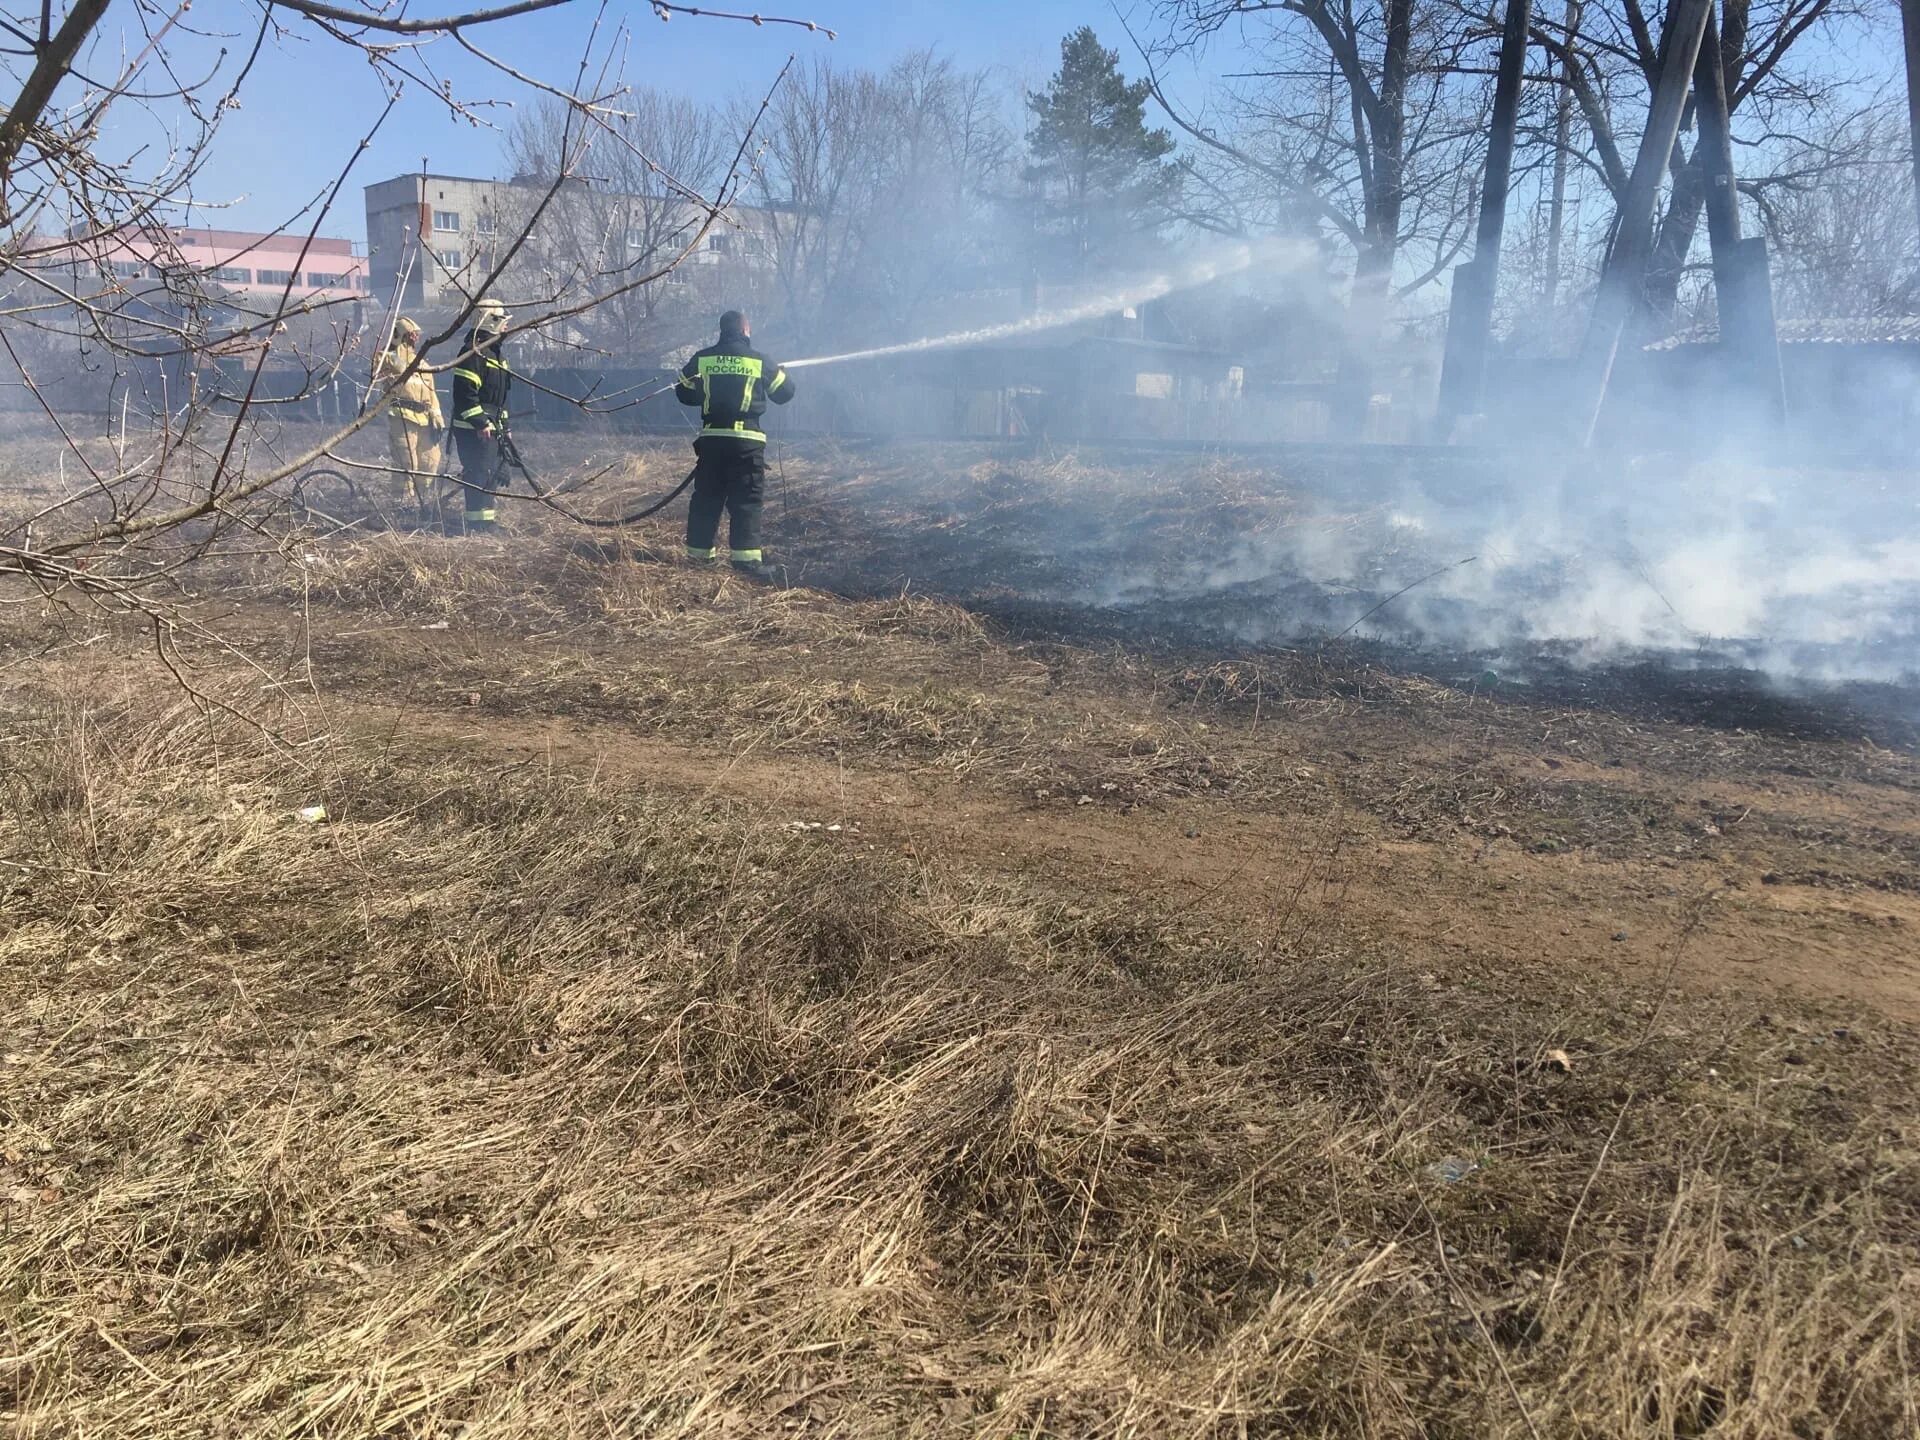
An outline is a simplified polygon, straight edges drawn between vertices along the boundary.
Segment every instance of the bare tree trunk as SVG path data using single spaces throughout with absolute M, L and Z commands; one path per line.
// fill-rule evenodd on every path
M 1704 178 L 1697 147 L 1695 153 L 1677 170 L 1649 263 L 1640 329 L 1650 339 L 1671 331 L 1675 321 L 1678 290 L 1697 230 L 1705 198 Z
M 1742 236 L 1738 191 L 1733 165 L 1730 117 L 1719 28 L 1711 15 L 1703 39 L 1695 77 L 1696 111 L 1699 135 L 1695 158 L 1703 178 L 1703 199 L 1708 221 L 1717 306 L 1723 337 L 1727 332 L 1731 293 L 1737 288 L 1735 253 Z
M 1561 271 L 1568 164 L 1573 102 L 1571 87 L 1564 85 L 1559 89 L 1556 101 L 1555 144 L 1543 304 L 1543 309 L 1550 315 L 1556 304 Z M 1581 0 L 1568 0 L 1565 21 L 1568 46 L 1576 44 L 1581 17 Z
M 1734 389 L 1752 409 L 1751 418 L 1764 432 L 1785 419 L 1785 396 L 1772 298 L 1770 269 L 1764 239 L 1743 240 L 1738 193 L 1733 160 L 1727 75 L 1720 31 L 1710 13 L 1696 67 L 1695 86 L 1699 136 L 1695 157 L 1702 178 L 1712 257 L 1720 362 Z
M 1656 250 L 1650 264 L 1644 319 L 1649 337 L 1670 331 L 1677 306 L 1677 290 L 1705 207 L 1715 247 L 1716 279 L 1722 255 L 1730 255 L 1740 239 L 1737 196 L 1733 190 L 1730 115 L 1737 92 L 1738 71 L 1749 31 L 1749 0 L 1725 0 L 1725 35 L 1714 13 L 1709 15 L 1693 79 L 1694 106 L 1699 137 L 1693 153 L 1676 171 Z
M 104 16 L 109 0 L 81 0 L 65 17 L 58 31 L 41 39 L 34 66 L 0 123 L 0 223 L 10 223 L 15 212 L 9 182 L 29 133 L 51 101 L 75 57 Z M 43 14 L 43 30 L 50 17 Z
M 1390 284 L 1394 259 L 1393 245 L 1389 243 L 1368 245 L 1358 256 L 1349 307 L 1349 331 L 1336 376 L 1332 416 L 1337 438 L 1363 439 L 1373 391 L 1373 361 L 1383 336 L 1389 309 Z
M 1336 428 L 1357 438 L 1364 430 L 1372 393 L 1373 355 L 1381 342 L 1386 324 L 1403 207 L 1405 106 L 1411 33 L 1412 0 L 1387 0 L 1385 45 L 1376 113 L 1369 127 L 1372 175 L 1366 198 L 1365 244 L 1358 254 L 1349 314 L 1349 335 L 1337 377 L 1334 417 Z
M 1726 61 L 1720 49 L 1720 28 L 1709 14 L 1706 34 L 1699 43 L 1699 58 L 1693 66 L 1693 113 L 1699 117 L 1699 146 L 1692 151 L 1704 181 L 1707 210 L 1707 233 L 1712 239 L 1716 281 L 1721 259 L 1740 244 L 1740 192 L 1734 176 L 1734 135 L 1731 112 L 1726 103 Z
M 1456 416 L 1478 413 L 1482 408 L 1487 355 L 1490 347 L 1493 301 L 1497 284 L 1511 180 L 1511 167 L 1524 62 L 1531 19 L 1531 0 L 1507 0 L 1474 254 L 1466 288 L 1457 287 L 1448 324 L 1448 343 L 1441 376 L 1439 419 L 1444 427 Z
M 1622 200 L 1613 250 L 1602 277 L 1586 339 L 1577 363 L 1574 420 L 1582 447 L 1592 443 L 1621 340 L 1633 313 L 1636 297 L 1643 293 L 1649 254 L 1648 234 L 1661 182 L 1670 160 L 1712 0 L 1681 0 L 1671 17 L 1650 109 L 1626 195 Z

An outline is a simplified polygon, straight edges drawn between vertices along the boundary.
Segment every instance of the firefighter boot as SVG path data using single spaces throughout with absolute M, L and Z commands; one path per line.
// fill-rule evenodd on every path
M 741 577 L 758 583 L 774 585 L 784 585 L 785 577 L 784 567 L 768 562 L 760 551 L 736 552 L 729 562 L 732 573 Z

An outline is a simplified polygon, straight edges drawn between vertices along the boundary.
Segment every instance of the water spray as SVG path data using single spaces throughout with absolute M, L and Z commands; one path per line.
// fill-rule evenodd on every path
M 784 362 L 784 369 L 793 370 L 991 343 L 1001 340 L 1044 332 L 1114 314 L 1182 290 L 1196 287 L 1264 265 L 1270 270 L 1293 269 L 1313 262 L 1316 253 L 1311 246 L 1292 240 L 1269 238 L 1252 242 L 1235 242 L 1212 250 L 1174 268 L 1132 277 L 1079 301 L 1000 324 L 831 355 L 807 357 Z M 583 523 L 616 527 L 657 511 L 679 495 L 691 481 L 691 476 L 662 500 L 631 516 L 607 520 L 572 514 Z M 675 381 L 666 381 L 610 409 L 625 409 L 645 402 L 675 387 Z M 561 509 L 550 495 L 535 495 L 552 508 Z
M 989 343 L 1095 319 L 1251 269 L 1257 264 L 1293 267 L 1311 254 L 1310 248 L 1296 241 L 1237 242 L 1175 269 L 1135 277 L 1119 285 L 1075 303 L 1005 323 L 833 355 L 809 357 L 783 362 L 789 370 Z
M 1314 249 L 1298 241 L 1270 238 L 1252 242 L 1235 242 L 1174 269 L 1134 277 L 1084 300 L 1009 322 L 831 355 L 785 360 L 784 369 L 797 370 L 856 361 L 969 346 L 1043 332 L 1102 317 L 1265 264 L 1269 269 L 1295 269 L 1315 261 Z M 634 408 L 674 388 L 675 381 L 667 379 L 615 404 L 582 403 L 587 413 L 605 413 Z

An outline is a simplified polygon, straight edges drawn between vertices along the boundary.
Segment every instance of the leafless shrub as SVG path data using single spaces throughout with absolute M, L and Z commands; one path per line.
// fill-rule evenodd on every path
M 23 88 L 0 122 L 0 307 L 9 383 L 21 387 L 64 448 L 65 486 L 32 511 L 0 521 L 0 576 L 20 576 L 46 594 L 146 612 L 165 646 L 172 632 L 167 593 L 187 570 L 222 549 L 282 541 L 274 507 L 292 479 L 340 449 L 383 411 L 377 403 L 281 450 L 275 411 L 367 363 L 371 337 L 355 331 L 352 301 L 294 301 L 291 282 L 266 306 L 238 299 L 166 254 L 164 221 L 220 141 L 261 49 L 290 32 L 362 53 L 386 85 L 386 100 L 302 218 L 310 245 L 406 85 L 419 83 L 418 47 L 430 42 L 477 56 L 501 93 L 468 96 L 434 84 L 430 93 L 456 117 L 481 123 L 491 103 L 514 92 L 548 100 L 556 148 L 524 213 L 498 238 L 496 266 L 423 347 L 455 352 L 476 303 L 512 287 L 516 335 L 552 333 L 653 286 L 717 222 L 739 188 L 751 130 L 724 152 L 708 144 L 701 171 L 675 190 L 694 218 L 678 246 L 655 247 L 641 264 L 564 275 L 547 289 L 528 278 L 521 256 L 588 156 L 612 151 L 657 174 L 661 163 L 641 147 L 662 142 L 665 130 L 637 127 L 630 92 L 613 68 L 625 38 L 604 12 L 581 6 L 581 51 L 574 84 L 560 87 L 534 79 L 484 47 L 495 21 L 572 3 L 554 0 L 424 15 L 313 0 L 274 0 L 259 7 L 254 40 L 199 80 L 184 80 L 172 44 L 186 9 L 142 0 L 134 7 L 147 42 L 110 73 L 97 74 L 80 58 L 108 35 L 102 0 L 74 0 L 57 27 L 47 6 L 36 31 L 15 30 Z M 173 149 L 116 159 L 99 145 L 102 120 L 117 105 L 170 104 L 185 124 Z M 56 386 L 46 366 L 58 354 L 76 353 L 122 408 L 109 418 L 86 387 Z M 812 27 L 807 22 L 703 10 L 657 1 L 649 10 Z M 137 380 L 143 395 L 135 416 L 127 385 Z M 130 280 L 123 271 L 158 270 L 158 275 Z

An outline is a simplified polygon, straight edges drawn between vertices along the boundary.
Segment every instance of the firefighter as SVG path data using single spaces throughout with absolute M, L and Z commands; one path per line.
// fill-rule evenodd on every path
M 442 457 L 441 436 L 446 425 L 432 375 L 423 367 L 408 372 L 415 364 L 422 336 L 421 327 L 410 318 L 401 317 L 396 323 L 391 343 L 375 367 L 375 382 L 391 384 L 388 403 L 390 451 L 394 470 L 403 477 L 402 502 L 410 520 L 423 525 L 432 523 L 438 510 L 437 479 Z
M 460 490 L 463 498 L 457 522 L 450 506 L 446 525 L 449 534 L 488 532 L 497 524 L 496 497 L 504 478 L 501 441 L 507 423 L 511 370 L 501 353 L 501 339 L 511 320 L 500 301 L 488 297 L 478 303 L 474 324 L 453 374 L 453 431 L 461 468 Z
M 766 437 L 758 425 L 768 401 L 782 405 L 793 399 L 796 389 L 784 370 L 751 347 L 748 319 L 738 310 L 721 315 L 719 342 L 696 353 L 684 366 L 675 391 L 682 404 L 701 407 L 703 425 L 694 443 L 697 459 L 693 495 L 689 506 L 686 544 L 689 557 L 703 562 L 717 559 L 716 540 L 723 507 L 729 516 L 729 560 L 736 570 L 756 578 L 768 577 L 759 535 L 766 474 Z

